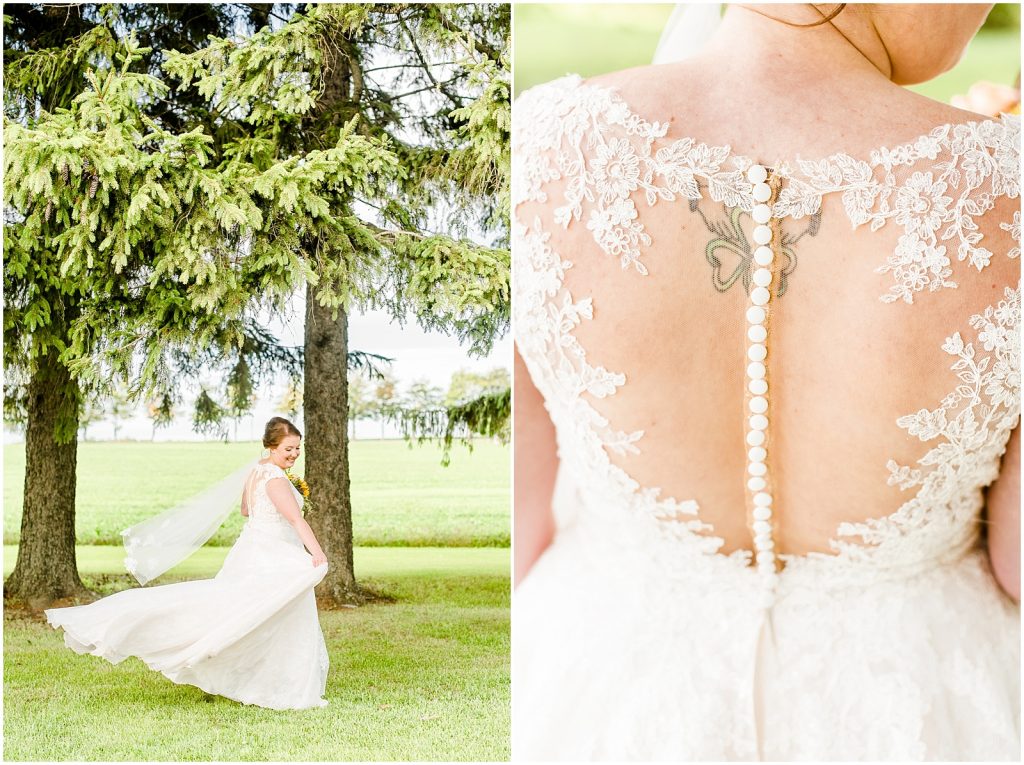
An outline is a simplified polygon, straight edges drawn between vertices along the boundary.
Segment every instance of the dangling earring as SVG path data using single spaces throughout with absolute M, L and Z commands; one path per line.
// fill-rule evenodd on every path
M 261 453 L 261 459 L 268 459 L 270 455 L 271 450 L 268 448 L 264 448 Z

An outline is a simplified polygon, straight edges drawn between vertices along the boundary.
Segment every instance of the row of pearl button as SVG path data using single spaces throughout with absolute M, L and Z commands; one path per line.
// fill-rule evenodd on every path
M 751 396 L 748 400 L 749 414 L 746 440 L 749 447 L 748 458 L 748 487 L 753 494 L 752 529 L 754 536 L 755 557 L 758 573 L 774 579 L 776 575 L 775 545 L 772 532 L 772 497 L 769 488 L 766 446 L 769 408 L 766 360 L 767 356 L 767 308 L 771 300 L 772 266 L 774 255 L 770 245 L 774 233 L 768 224 L 772 214 L 769 202 L 773 192 L 767 181 L 768 175 L 766 168 L 760 165 L 752 165 L 747 172 L 755 203 L 751 214 L 756 225 L 752 234 L 756 247 L 752 256 L 756 267 L 752 275 L 753 286 L 750 292 L 750 305 L 746 313 L 748 346 L 747 386 Z

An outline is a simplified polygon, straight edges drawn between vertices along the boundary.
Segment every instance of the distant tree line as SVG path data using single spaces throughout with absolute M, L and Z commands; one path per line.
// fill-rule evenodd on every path
M 403 387 L 389 369 L 376 369 L 372 372 L 365 368 L 353 372 L 349 379 L 349 416 L 350 438 L 356 439 L 356 423 L 360 421 L 378 421 L 383 439 L 387 424 L 411 413 L 421 414 L 466 405 L 486 395 L 507 391 L 510 386 L 510 373 L 506 368 L 497 367 L 483 373 L 460 368 L 453 374 L 446 391 L 424 378 L 415 379 Z M 125 384 L 116 384 L 103 395 L 86 397 L 79 419 L 79 439 L 88 442 L 91 429 L 104 422 L 112 427 L 112 440 L 119 440 L 124 425 L 143 411 L 150 422 L 149 439 L 155 440 L 157 433 L 182 417 L 191 416 L 193 430 L 226 440 L 238 440 L 237 428 L 240 421 L 250 414 L 259 398 L 255 391 L 248 391 L 248 406 L 238 410 L 232 406 L 236 398 L 221 403 L 210 391 L 213 386 L 203 386 L 192 405 L 177 405 L 169 396 L 158 396 L 139 402 Z M 289 379 L 275 405 L 279 412 L 292 418 L 300 418 L 303 408 L 303 387 L 300 381 Z

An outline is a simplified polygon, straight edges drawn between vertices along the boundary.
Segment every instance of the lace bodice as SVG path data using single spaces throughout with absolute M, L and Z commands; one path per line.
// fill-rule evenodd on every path
M 563 476 L 580 514 L 557 520 L 605 529 L 621 545 L 646 538 L 644 554 L 664 556 L 666 568 L 709 574 L 754 561 L 748 531 L 755 483 L 746 469 L 756 454 L 776 478 L 777 556 L 782 566 L 853 579 L 913 571 L 960 555 L 977 541 L 983 487 L 992 482 L 1020 410 L 1020 248 L 1019 117 L 942 125 L 912 140 L 859 157 L 838 153 L 820 160 L 761 158 L 775 189 L 758 227 L 756 186 L 747 175 L 755 160 L 686 136 L 684 126 L 635 114 L 617 91 L 570 76 L 526 92 L 517 100 L 513 144 L 514 319 L 517 345 L 555 425 Z M 750 365 L 764 362 L 772 387 L 772 409 L 763 423 L 771 450 L 746 438 L 748 417 L 762 405 Z M 759 281 L 757 228 L 772 227 L 775 268 L 767 288 Z M 766 334 L 746 322 L 758 289 L 768 289 L 772 305 Z M 751 343 L 771 348 L 767 359 L 754 357 Z M 650 547 L 652 533 L 665 544 Z
M 278 478 L 284 479 L 288 484 L 299 507 L 303 506 L 303 497 L 294 487 L 289 480 L 284 470 L 272 463 L 261 463 L 255 467 L 246 482 L 246 494 L 248 501 L 249 519 L 248 523 L 257 525 L 274 524 L 290 526 L 287 520 L 277 510 L 267 492 L 267 485 L 269 481 Z

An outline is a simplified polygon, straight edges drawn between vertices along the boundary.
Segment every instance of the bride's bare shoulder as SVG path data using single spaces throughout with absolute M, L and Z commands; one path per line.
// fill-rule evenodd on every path
M 689 61 L 682 61 L 677 63 L 644 65 L 597 75 L 584 80 L 584 84 L 615 90 L 627 100 L 638 111 L 648 108 L 672 108 L 680 104 L 693 104 L 695 100 L 706 101 L 716 97 L 717 84 L 702 71 L 700 67 Z
M 610 89 L 626 102 L 631 111 L 646 118 L 678 124 L 678 129 L 705 139 L 727 139 L 737 150 L 780 156 L 823 156 L 840 151 L 859 154 L 881 146 L 892 146 L 911 141 L 942 125 L 973 123 L 990 118 L 934 100 L 880 78 L 873 81 L 868 93 L 862 83 L 829 81 L 815 87 L 813 97 L 794 98 L 794 93 L 809 92 L 807 87 L 780 77 L 759 80 L 756 76 L 722 72 L 698 58 L 673 63 L 633 67 L 580 80 L 581 85 Z M 763 134 L 766 120 L 774 126 L 774 137 Z
M 686 60 L 667 64 L 647 64 L 609 72 L 587 78 L 585 82 L 608 87 L 635 87 L 646 90 L 653 89 L 657 90 L 660 84 L 668 80 L 675 82 L 683 81 L 698 71 L 693 62 Z

